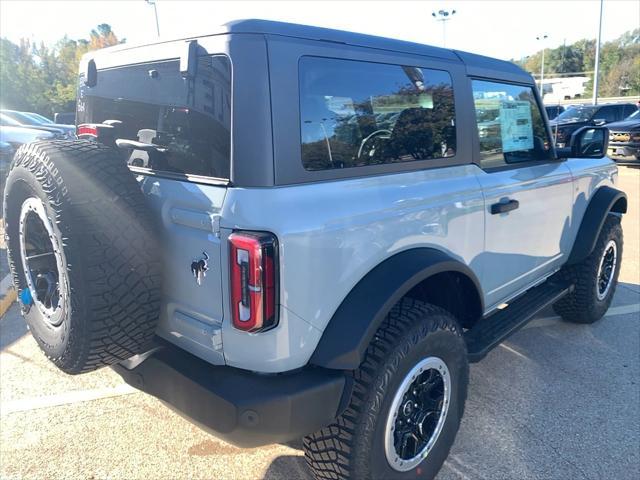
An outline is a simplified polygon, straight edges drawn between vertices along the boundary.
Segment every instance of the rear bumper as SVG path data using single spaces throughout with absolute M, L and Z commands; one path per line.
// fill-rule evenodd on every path
M 174 346 L 164 346 L 134 368 L 129 369 L 121 365 L 113 366 L 114 370 L 129 384 L 157 398 L 197 425 L 228 442 L 241 447 L 252 447 L 295 439 L 318 430 L 331 423 L 341 412 L 344 397 L 348 394 L 346 377 L 343 372 L 311 367 L 292 373 L 273 375 L 258 374 L 223 366 L 214 366 Z

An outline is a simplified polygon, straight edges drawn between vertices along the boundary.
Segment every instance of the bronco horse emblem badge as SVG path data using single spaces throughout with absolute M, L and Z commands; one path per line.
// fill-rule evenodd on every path
M 204 258 L 199 260 L 193 261 L 191 264 L 191 271 L 196 280 L 197 284 L 200 286 L 204 277 L 206 277 L 206 273 L 209 268 L 208 264 L 209 256 L 206 252 L 203 251 Z

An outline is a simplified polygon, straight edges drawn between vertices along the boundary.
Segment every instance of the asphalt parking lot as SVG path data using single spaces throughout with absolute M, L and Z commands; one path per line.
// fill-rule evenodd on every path
M 640 471 L 640 170 L 621 168 L 619 186 L 629 194 L 629 212 L 624 218 L 625 248 L 619 286 L 612 307 L 605 318 L 592 326 L 566 325 L 547 311 L 491 353 L 482 363 L 472 365 L 466 413 L 455 445 L 438 479 L 637 479 Z M 151 398 L 130 388 L 109 368 L 76 378 L 63 374 L 45 359 L 29 334 L 15 304 L 0 320 L 0 477 L 4 479 L 50 478 L 169 479 L 309 479 L 299 443 L 241 450 L 209 436 Z

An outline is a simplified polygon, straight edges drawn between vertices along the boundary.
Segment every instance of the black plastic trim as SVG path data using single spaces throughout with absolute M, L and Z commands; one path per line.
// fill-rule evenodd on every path
M 497 214 L 506 213 L 514 210 L 519 208 L 519 201 L 511 199 L 505 202 L 499 202 L 491 205 L 491 214 L 493 215 Z
M 214 366 L 172 345 L 163 342 L 164 346 L 152 354 L 132 370 L 120 365 L 113 366 L 114 370 L 129 384 L 159 399 L 184 417 L 223 440 L 241 447 L 253 447 L 296 439 L 320 429 L 329 424 L 339 415 L 346 404 L 344 398 L 351 394 L 344 372 L 311 367 L 285 374 L 259 374 L 224 366 Z
M 556 148 L 556 155 L 558 159 L 571 158 L 595 158 L 597 159 L 602 158 L 607 155 L 609 143 L 609 134 L 607 126 L 586 125 L 578 128 L 573 131 L 568 142 L 568 146 L 561 148 Z M 602 152 L 586 155 L 579 150 L 580 142 L 580 137 L 590 130 L 604 130 L 604 143 Z
M 585 259 L 593 250 L 603 225 L 609 213 L 617 213 L 622 214 L 627 212 L 627 197 L 625 193 L 612 187 L 604 186 L 598 189 L 593 195 L 586 210 L 577 234 L 576 239 L 567 263 L 569 265 L 578 263 Z
M 314 365 L 329 369 L 350 370 L 358 368 L 364 356 L 365 351 L 373 336 L 392 307 L 417 284 L 431 276 L 444 272 L 458 272 L 464 274 L 474 283 L 482 311 L 484 311 L 480 284 L 474 273 L 463 263 L 438 250 L 427 248 L 419 248 L 401 252 L 386 260 L 369 272 L 351 291 L 338 308 L 328 325 L 310 361 Z
M 511 302 L 508 307 L 480 320 L 470 329 L 465 332 L 469 362 L 477 362 L 481 360 L 494 348 L 533 319 L 537 314 L 569 293 L 574 287 L 566 282 L 552 277 L 540 285 L 532 288 L 517 299 Z

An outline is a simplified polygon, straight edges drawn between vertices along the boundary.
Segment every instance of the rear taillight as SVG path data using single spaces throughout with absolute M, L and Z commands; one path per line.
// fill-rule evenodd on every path
M 122 122 L 117 120 L 107 120 L 102 123 L 87 123 L 78 125 L 76 129 L 76 134 L 78 138 L 85 139 L 95 140 L 108 145 L 114 146 L 115 138 L 118 128 Z
M 231 306 L 233 326 L 243 331 L 254 332 L 263 331 L 276 326 L 278 321 L 277 302 L 278 270 L 277 247 L 277 239 L 272 234 L 260 232 L 234 232 L 229 237 L 230 255 Z
M 77 137 L 88 136 L 97 138 L 98 136 L 98 129 L 97 125 L 93 124 L 82 124 L 77 126 Z

